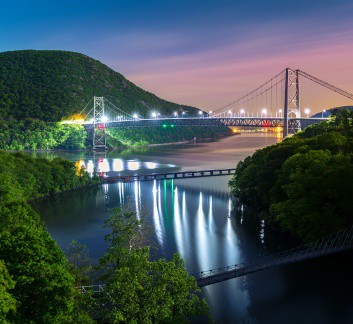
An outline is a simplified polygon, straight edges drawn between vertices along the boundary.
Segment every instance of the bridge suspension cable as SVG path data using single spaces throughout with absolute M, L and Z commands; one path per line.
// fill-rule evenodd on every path
M 298 69 L 299 75 L 300 75 L 322 86 L 335 92 L 352 100 L 353 100 L 353 94 L 350 93 L 335 86 L 328 83 L 309 74 L 303 71 L 299 70 Z
M 273 116 L 279 116 L 282 112 L 281 107 L 283 107 L 283 97 L 278 98 L 281 92 L 279 88 L 282 88 L 285 81 L 285 70 L 283 70 L 267 81 L 245 95 L 214 111 L 212 117 L 222 117 L 231 116 L 248 117 L 256 115 L 265 117 L 270 115 Z

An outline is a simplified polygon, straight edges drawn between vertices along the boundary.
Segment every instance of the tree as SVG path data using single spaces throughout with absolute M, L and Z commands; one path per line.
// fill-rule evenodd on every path
M 0 323 L 6 323 L 8 318 L 7 315 L 12 312 L 15 312 L 16 308 L 16 301 L 9 290 L 13 289 L 15 285 L 15 283 L 12 279 L 8 272 L 4 262 L 0 259 Z
M 105 225 L 112 231 L 106 238 L 110 244 L 105 256 L 101 261 L 101 266 L 107 266 L 112 268 L 112 272 L 108 279 L 106 287 L 105 304 L 109 306 L 102 310 L 102 316 L 108 321 L 114 323 L 152 323 L 156 322 L 171 323 L 181 323 L 188 322 L 192 317 L 209 315 L 208 307 L 204 299 L 200 300 L 198 295 L 200 291 L 194 278 L 187 273 L 184 263 L 176 253 L 171 261 L 160 259 L 156 261 L 150 261 L 149 247 L 141 247 L 141 225 L 130 212 L 124 214 L 115 210 Z
M 79 286 L 89 285 L 91 280 L 92 266 L 89 257 L 89 252 L 87 246 L 73 240 L 70 244 L 69 248 L 66 252 L 68 263 L 68 268 L 75 280 L 74 285 Z
M 61 316 L 72 311 L 73 291 L 73 278 L 69 273 L 66 266 L 66 260 L 64 255 L 55 242 L 44 228 L 38 214 L 33 211 L 29 205 L 23 202 L 16 202 L 6 205 L 0 206 L 0 215 L 2 223 L 7 225 L 0 228 L 0 254 L 9 272 L 16 284 L 15 288 L 12 292 L 13 296 L 18 302 L 16 313 L 11 317 L 11 321 L 16 322 L 25 322 L 34 321 L 37 323 L 52 322 L 56 320 Z

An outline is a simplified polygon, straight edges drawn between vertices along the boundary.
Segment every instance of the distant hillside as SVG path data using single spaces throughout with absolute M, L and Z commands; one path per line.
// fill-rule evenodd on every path
M 323 111 L 315 114 L 316 115 L 310 116 L 314 118 L 318 118 L 322 117 L 326 118 L 330 116 L 334 110 L 339 109 L 339 110 L 343 110 L 347 109 L 351 111 L 353 110 L 353 106 L 343 106 L 339 107 L 336 107 L 329 109 L 324 112 Z
M 151 110 L 155 109 L 170 115 L 176 110 L 185 110 L 192 114 L 196 113 L 195 108 L 181 105 L 166 101 L 138 87 L 121 75 L 100 62 L 82 54 L 64 51 L 49 51 L 24 50 L 0 53 L 0 112 L 3 117 L 13 117 L 20 120 L 27 118 L 35 118 L 47 121 L 58 121 L 80 111 L 93 96 L 105 96 L 118 107 L 128 112 L 136 111 L 142 115 L 148 116 Z

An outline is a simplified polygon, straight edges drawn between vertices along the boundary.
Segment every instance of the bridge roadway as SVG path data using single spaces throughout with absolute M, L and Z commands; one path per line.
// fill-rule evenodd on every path
M 114 175 L 116 174 L 109 175 L 109 173 L 103 173 L 100 177 L 101 183 L 111 183 L 123 181 L 121 182 L 146 181 L 156 180 L 175 179 L 180 179 L 195 178 L 215 176 L 230 175 L 234 174 L 236 168 L 228 168 L 226 169 L 207 170 L 193 171 L 172 172 L 164 173 L 143 174 L 139 175 Z
M 219 126 L 254 127 L 283 127 L 284 121 L 284 117 L 191 117 L 187 118 L 184 117 L 180 118 L 164 118 L 142 119 L 111 121 L 105 123 L 105 128 L 116 128 L 151 127 L 167 127 L 165 128 L 184 126 L 205 126 L 203 127 Z M 311 124 L 318 123 L 322 121 L 328 120 L 328 118 L 289 118 L 289 123 L 295 123 L 301 121 L 302 129 Z M 84 126 L 87 130 L 92 129 L 96 126 L 92 123 L 85 122 Z

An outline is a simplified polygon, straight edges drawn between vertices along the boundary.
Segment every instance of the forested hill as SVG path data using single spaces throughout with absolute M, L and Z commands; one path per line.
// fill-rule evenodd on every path
M 20 50 L 0 53 L 0 113 L 3 118 L 12 117 L 16 119 L 35 118 L 47 121 L 58 121 L 80 111 L 93 96 L 103 96 L 107 98 L 118 107 L 128 112 L 137 111 L 146 117 L 153 108 L 167 114 L 171 114 L 176 110 L 185 110 L 191 113 L 195 113 L 195 108 L 180 105 L 166 101 L 138 87 L 121 75 L 100 62 L 82 54 L 67 51 L 33 50 Z

